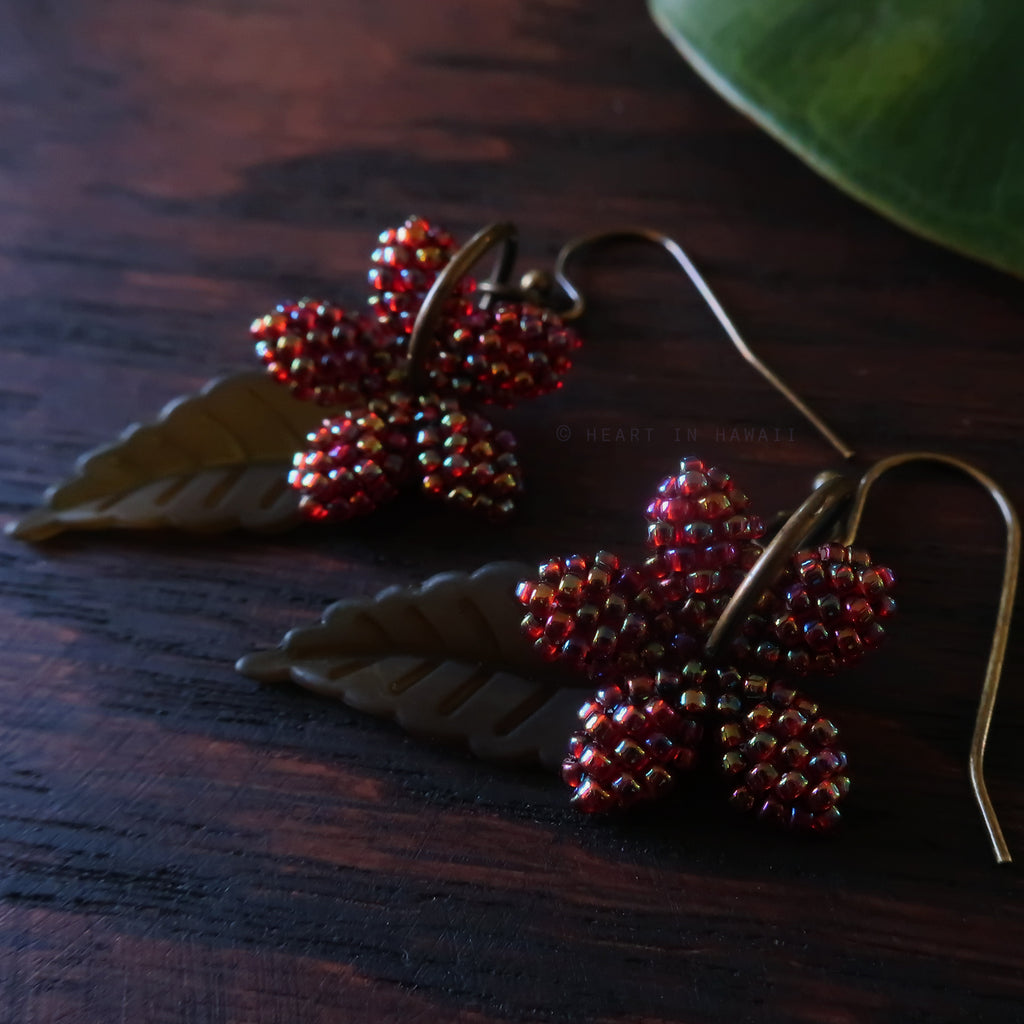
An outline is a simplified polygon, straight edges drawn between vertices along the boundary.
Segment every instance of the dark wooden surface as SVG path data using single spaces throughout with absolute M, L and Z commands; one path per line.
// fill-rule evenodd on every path
M 647 491 L 690 448 L 731 469 L 765 510 L 794 505 L 831 456 L 821 441 L 737 359 L 685 283 L 655 254 L 631 248 L 590 261 L 589 347 L 564 392 L 500 417 L 518 429 L 532 493 L 519 523 L 501 532 L 410 503 L 350 529 L 273 538 L 98 535 L 31 547 L 0 541 L 0 1018 L 5 1022 L 653 1021 L 659 1022 L 1024 1021 L 1024 894 L 1019 867 L 995 868 L 969 793 L 964 764 L 998 588 L 1002 528 L 986 497 L 940 475 L 913 472 L 879 490 L 863 538 L 900 573 L 902 614 L 886 649 L 855 674 L 816 688 L 847 736 L 856 782 L 844 835 L 823 843 L 791 841 L 733 818 L 712 786 L 626 824 L 582 822 L 568 810 L 558 781 L 481 764 L 294 688 L 263 688 L 233 673 L 233 658 L 317 617 L 326 602 L 492 559 L 639 545 Z M 699 260 L 758 350 L 870 457 L 925 446 L 976 460 L 1024 503 L 1021 285 L 907 236 L 830 188 L 712 95 L 657 34 L 641 5 L 604 0 L 309 0 L 91 0 L 5 0 L 0 7 L 0 282 L 4 320 L 0 389 L 0 513 L 14 518 L 83 451 L 211 376 L 248 365 L 247 321 L 281 297 L 317 290 L 361 302 L 366 254 L 378 229 L 415 210 L 466 234 L 496 217 L 517 220 L 527 257 L 544 265 L 570 234 L 629 221 L 675 233 Z M 1024 724 L 1024 628 L 1017 622 L 992 737 L 987 776 L 1011 844 L 1024 859 L 1024 810 L 1019 741 Z M 794 428 L 793 442 L 749 444 L 715 436 L 736 425 Z M 587 440 L 588 428 L 654 427 L 640 444 Z

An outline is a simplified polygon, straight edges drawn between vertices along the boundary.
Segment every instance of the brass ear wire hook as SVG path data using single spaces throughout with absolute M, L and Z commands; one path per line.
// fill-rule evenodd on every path
M 479 305 L 485 309 L 507 280 L 517 259 L 518 237 L 516 226 L 509 222 L 497 222 L 480 230 L 459 249 L 435 280 L 425 298 L 415 319 L 409 343 L 409 379 L 414 389 L 423 391 L 425 387 L 425 360 L 444 311 L 445 303 L 458 283 L 486 253 L 500 244 L 502 249 L 491 275 L 490 283 L 481 287 L 482 295 Z
M 584 249 L 611 241 L 644 241 L 652 243 L 668 252 L 694 285 L 741 356 L 810 423 L 844 460 L 852 459 L 855 451 L 771 369 L 754 353 L 720 303 L 706 280 L 677 241 L 666 235 L 647 228 L 617 229 L 579 237 L 565 244 L 557 255 L 553 276 L 541 271 L 527 271 L 517 285 L 509 285 L 508 280 L 516 254 L 516 230 L 511 223 L 496 223 L 478 232 L 454 257 L 435 282 L 416 319 L 410 341 L 410 376 L 413 383 L 422 383 L 423 361 L 442 313 L 444 302 L 456 284 L 488 250 L 503 243 L 504 249 L 490 279 L 479 284 L 483 305 L 490 299 L 503 297 L 543 302 L 549 298 L 556 284 L 571 303 L 568 309 L 558 311 L 563 322 L 578 319 L 585 312 L 586 300 L 566 272 L 567 264 Z
M 780 575 L 787 561 L 827 524 L 835 521 L 840 511 L 850 500 L 856 489 L 856 479 L 839 473 L 823 473 L 815 489 L 785 521 L 736 589 L 711 632 L 705 644 L 705 649 L 712 657 L 721 650 L 724 643 Z
M 996 481 L 966 461 L 941 453 L 907 452 L 882 459 L 867 469 L 858 481 L 837 473 L 822 473 L 813 492 L 784 523 L 727 604 L 705 645 L 708 654 L 715 654 L 778 575 L 785 561 L 814 534 L 836 519 L 837 510 L 847 509 L 838 526 L 838 543 L 848 547 L 854 544 L 870 489 L 879 478 L 891 469 L 914 462 L 930 462 L 958 469 L 985 488 L 996 503 L 1008 528 L 1003 580 L 992 643 L 974 727 L 969 758 L 969 778 L 998 864 L 1013 860 L 987 790 L 983 772 L 983 763 L 1008 641 L 1018 579 L 1021 547 L 1021 523 L 1007 494 Z
M 969 758 L 969 773 L 971 784 L 998 864 L 1009 863 L 1012 859 L 988 793 L 983 773 L 983 762 L 1009 635 L 1018 579 L 1021 545 L 1021 528 L 1018 516 L 1007 494 L 996 481 L 971 464 L 952 456 L 927 452 L 909 452 L 892 456 L 875 463 L 863 474 L 854 494 L 845 521 L 841 543 L 848 546 L 854 542 L 870 489 L 879 478 L 891 469 L 914 462 L 927 462 L 941 464 L 960 471 L 984 487 L 998 506 L 1007 528 L 1003 580 L 992 643 L 974 727 Z
M 554 271 L 555 281 L 572 303 L 570 308 L 560 314 L 563 320 L 572 320 L 582 315 L 587 304 L 580 291 L 566 275 L 566 266 L 573 257 L 584 249 L 601 243 L 620 240 L 648 241 L 664 249 L 682 269 L 712 312 L 740 355 L 776 390 L 811 423 L 821 436 L 847 461 L 854 456 L 855 451 L 772 370 L 754 353 L 720 303 L 704 277 L 684 250 L 673 238 L 651 229 L 641 228 L 628 228 L 582 236 L 567 243 L 558 254 Z

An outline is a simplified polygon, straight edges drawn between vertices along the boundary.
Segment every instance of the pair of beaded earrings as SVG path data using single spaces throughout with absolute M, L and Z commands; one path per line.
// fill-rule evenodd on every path
M 837 728 L 792 683 L 835 674 L 878 646 L 893 610 L 894 574 L 855 543 L 869 489 L 889 469 L 919 460 L 964 472 L 991 492 L 1008 528 L 1002 597 L 971 749 L 970 777 L 998 862 L 1011 859 L 983 782 L 982 761 L 1007 642 L 1019 560 L 1020 528 L 1014 509 L 997 483 L 967 463 L 947 455 L 913 451 L 885 458 L 861 473 L 823 472 L 807 500 L 770 532 L 731 476 L 692 457 L 661 482 L 647 509 L 647 558 L 635 566 L 610 553 L 550 559 L 533 574 L 518 566 L 490 566 L 470 578 L 449 573 L 405 594 L 388 591 L 368 606 L 346 601 L 327 610 L 322 628 L 290 633 L 277 651 L 241 659 L 239 669 L 261 678 L 286 677 L 398 720 L 414 731 L 457 737 L 485 756 L 536 755 L 550 764 L 559 731 L 563 736 L 562 775 L 582 811 L 605 813 L 660 798 L 708 751 L 721 763 L 734 806 L 796 830 L 827 831 L 837 825 L 850 782 Z M 458 249 L 450 235 L 417 217 L 383 233 L 370 261 L 371 298 L 361 313 L 311 299 L 281 305 L 252 324 L 252 335 L 269 379 L 230 378 L 166 409 L 156 425 L 138 428 L 80 462 L 78 473 L 13 530 L 33 540 L 65 528 L 119 525 L 280 526 L 300 517 L 336 523 L 369 513 L 414 483 L 428 495 L 499 521 L 509 517 L 524 483 L 512 436 L 483 417 L 480 406 L 508 406 L 559 389 L 582 343 L 570 324 L 583 314 L 586 302 L 565 271 L 581 249 L 614 238 L 641 238 L 664 247 L 694 284 L 741 355 L 849 462 L 854 452 L 751 351 L 686 253 L 670 238 L 644 229 L 587 236 L 564 246 L 552 274 L 532 271 L 513 284 L 517 232 L 511 224 L 494 224 Z M 178 461 L 139 480 L 130 470 L 139 451 L 173 443 L 214 401 L 220 421 L 236 416 L 266 432 L 271 412 L 289 428 L 273 438 L 274 469 L 262 476 L 235 455 L 208 458 L 184 476 Z M 580 708 L 575 732 L 562 694 L 479 665 L 496 660 L 554 680 L 577 705 L 580 684 L 595 688 Z M 202 509 L 230 505 L 232 514 L 191 520 L 179 502 L 196 488 Z M 491 277 L 476 283 L 469 273 L 488 252 L 502 248 Z M 375 623 L 380 658 L 367 677 L 367 621 Z M 287 443 L 298 449 L 288 470 L 278 462 Z M 410 601 L 425 625 L 408 626 Z M 446 653 L 471 666 L 460 677 Z M 487 621 L 467 625 L 467 607 Z

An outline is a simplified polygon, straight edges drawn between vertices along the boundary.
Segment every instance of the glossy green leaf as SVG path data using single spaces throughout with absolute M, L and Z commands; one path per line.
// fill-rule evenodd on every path
M 928 238 L 1015 273 L 1024 273 L 1024 62 L 1024 4 L 1017 0 L 648 0 L 654 19 L 697 71 L 727 99 L 831 181 L 904 226 Z

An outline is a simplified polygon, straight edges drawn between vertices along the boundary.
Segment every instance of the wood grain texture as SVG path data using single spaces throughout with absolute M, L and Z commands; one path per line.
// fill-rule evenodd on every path
M 492 1022 L 1012 1022 L 1024 1017 L 1024 889 L 1019 868 L 995 869 L 969 794 L 964 764 L 996 601 L 1002 528 L 979 494 L 934 472 L 914 471 L 879 485 L 863 537 L 900 575 L 901 616 L 885 649 L 854 676 L 816 689 L 844 731 L 856 781 L 844 835 L 822 845 L 766 834 L 731 817 L 711 779 L 694 780 L 673 804 L 621 824 L 577 821 L 551 777 L 494 767 L 405 736 L 397 727 L 287 686 L 262 687 L 233 673 L 234 658 L 318 617 L 326 603 L 490 561 L 640 546 L 643 504 L 654 482 L 691 449 L 732 470 L 763 509 L 792 506 L 831 457 L 820 441 L 734 356 L 684 281 L 641 247 L 594 255 L 582 275 L 593 298 L 585 353 L 563 392 L 493 418 L 516 431 L 530 492 L 518 522 L 501 532 L 412 500 L 346 530 L 204 540 L 173 534 L 67 536 L 38 547 L 0 540 L 0 1021 L 333 1022 L 361 1020 Z M 0 514 L 15 520 L 83 453 L 212 377 L 249 366 L 248 320 L 280 298 L 311 292 L 363 302 L 366 254 L 379 228 L 418 211 L 465 235 L 499 216 L 518 221 L 527 261 L 546 265 L 567 236 L 607 225 L 646 223 L 680 237 L 760 353 L 869 457 L 928 447 L 975 460 L 1023 503 L 1020 284 L 916 241 L 841 196 L 727 108 L 687 71 L 638 5 L 602 0 L 344 0 L 73 0 L 0 2 L 0 306 L 6 314 L 0 389 Z M 1015 628 L 990 746 L 988 781 L 1011 845 L 1024 860 L 1024 798 L 1017 744 L 1024 721 L 1024 629 Z M 743 440 L 742 428 L 766 429 L 771 441 Z

